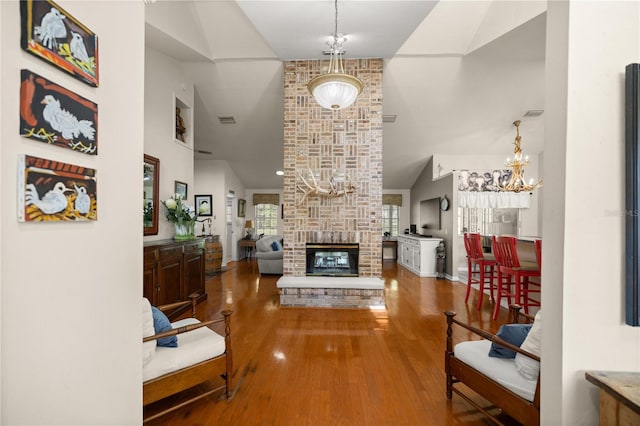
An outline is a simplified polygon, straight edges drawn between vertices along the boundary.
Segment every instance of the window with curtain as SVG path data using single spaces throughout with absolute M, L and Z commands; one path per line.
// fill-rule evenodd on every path
M 398 235 L 399 219 L 399 209 L 402 204 L 402 194 L 383 194 L 382 200 L 383 204 L 382 213 L 382 230 L 383 234 L 388 232 L 390 237 L 394 237 Z
M 382 211 L 382 229 L 384 235 L 387 231 L 392 238 L 398 235 L 398 228 L 399 208 L 397 205 L 385 204 L 384 203 Z
M 278 216 L 279 194 L 267 193 L 253 193 L 253 204 L 255 207 L 255 230 L 257 235 L 277 235 Z
M 255 226 L 256 234 L 259 235 L 264 234 L 265 236 L 272 235 L 277 235 L 277 230 L 278 210 L 276 205 L 270 204 L 257 204 L 255 207 Z

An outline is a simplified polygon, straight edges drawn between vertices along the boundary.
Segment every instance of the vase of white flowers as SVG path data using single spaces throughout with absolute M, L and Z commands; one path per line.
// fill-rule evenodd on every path
M 173 223 L 175 228 L 174 240 L 186 240 L 195 239 L 195 223 L 198 217 L 198 212 L 191 206 L 185 202 L 180 194 L 174 194 L 168 199 L 162 202 L 167 210 L 166 219 Z

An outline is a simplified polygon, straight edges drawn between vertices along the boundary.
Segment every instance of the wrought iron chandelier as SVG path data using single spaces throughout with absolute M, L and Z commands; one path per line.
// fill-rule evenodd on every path
M 504 166 L 512 168 L 512 172 L 510 180 L 500 188 L 503 191 L 517 192 L 530 191 L 539 187 L 543 184 L 541 179 L 534 183 L 532 178 L 527 185 L 524 179 L 524 167 L 529 164 L 529 156 L 524 156 L 523 158 L 521 147 L 521 138 L 519 128 L 521 121 L 517 120 L 513 123 L 516 128 L 516 137 L 514 143 L 514 159 L 507 158 Z
M 309 91 L 320 105 L 325 108 L 335 110 L 339 110 L 348 107 L 353 104 L 363 89 L 363 82 L 354 76 L 345 73 L 343 61 L 342 57 L 344 53 L 341 45 L 347 40 L 338 33 L 338 11 L 337 0 L 335 0 L 335 25 L 332 40 L 329 44 L 330 50 L 330 59 L 329 70 L 327 74 L 323 74 L 314 78 L 308 83 L 307 87 Z

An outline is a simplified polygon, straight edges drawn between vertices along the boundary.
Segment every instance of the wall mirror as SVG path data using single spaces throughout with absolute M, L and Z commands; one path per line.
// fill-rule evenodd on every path
M 144 157 L 143 184 L 143 217 L 144 235 L 157 235 L 158 231 L 159 189 L 159 159 L 145 154 Z

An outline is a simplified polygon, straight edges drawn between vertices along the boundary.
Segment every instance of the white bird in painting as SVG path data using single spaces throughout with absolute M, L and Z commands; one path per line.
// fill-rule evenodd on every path
M 63 182 L 57 182 L 52 189 L 45 194 L 42 198 L 40 198 L 36 187 L 32 184 L 28 184 L 25 191 L 25 203 L 27 206 L 34 205 L 40 209 L 44 214 L 52 214 L 61 212 L 65 210 L 68 202 L 65 193 L 74 190 L 66 187 Z
M 90 59 L 83 40 L 82 36 L 78 33 L 71 31 L 72 39 L 69 46 L 72 55 L 77 59 L 90 65 Z
M 34 29 L 34 33 L 39 36 L 40 40 L 45 47 L 52 49 L 57 46 L 57 38 L 65 38 L 67 35 L 67 31 L 63 21 L 66 17 L 59 12 L 55 7 L 52 7 L 50 11 L 42 17 L 40 26 L 36 26 Z
M 69 140 L 77 136 L 81 133 L 89 140 L 94 140 L 95 130 L 91 121 L 87 120 L 79 120 L 70 112 L 61 108 L 59 101 L 51 95 L 46 95 L 40 103 L 45 105 L 43 112 L 43 118 L 50 124 L 51 128 L 61 133 L 64 138 Z
M 76 211 L 77 211 L 81 214 L 85 214 L 89 213 L 91 201 L 89 196 L 85 187 L 79 187 L 74 184 L 74 187 L 76 191 L 77 195 L 74 206 Z

